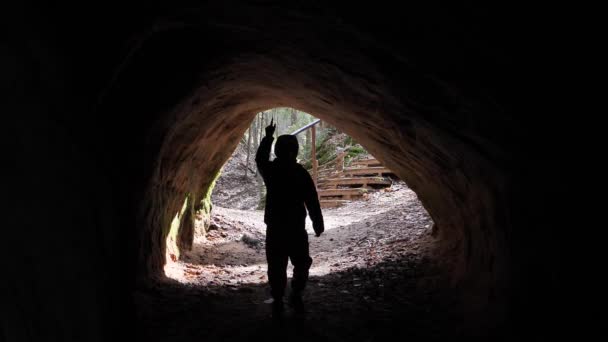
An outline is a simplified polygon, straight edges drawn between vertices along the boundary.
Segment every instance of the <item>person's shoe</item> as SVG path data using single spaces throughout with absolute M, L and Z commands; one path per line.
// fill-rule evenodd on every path
M 292 293 L 289 298 L 289 303 L 290 305 L 296 313 L 301 314 L 305 313 L 305 310 L 303 301 L 301 295 Z
M 284 309 L 284 304 L 282 299 L 279 300 L 275 299 L 272 303 L 272 317 L 276 319 L 279 319 L 283 317 Z

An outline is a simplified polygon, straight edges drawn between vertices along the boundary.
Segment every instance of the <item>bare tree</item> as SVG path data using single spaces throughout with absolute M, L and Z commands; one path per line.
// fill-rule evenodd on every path
M 291 110 L 291 125 L 295 125 L 297 122 L 297 112 L 294 108 L 290 108 Z
M 247 172 L 248 174 L 250 156 L 251 138 L 252 129 L 251 125 L 249 129 L 248 128 L 248 133 L 246 149 L 247 153 L 246 160 L 246 164 L 244 174 L 244 178 L 247 178 Z
M 303 147 L 306 151 L 310 151 L 312 147 L 311 146 L 312 137 L 311 133 L 311 129 L 307 129 L 309 130 L 306 130 L 306 136 L 305 134 L 306 140 Z
M 261 140 L 263 137 L 263 128 L 264 130 L 263 120 L 264 112 L 263 112 L 258 115 L 258 133 L 259 131 L 258 140 L 258 147 L 261 142 Z M 258 171 L 256 166 L 256 169 L 255 176 L 258 176 Z

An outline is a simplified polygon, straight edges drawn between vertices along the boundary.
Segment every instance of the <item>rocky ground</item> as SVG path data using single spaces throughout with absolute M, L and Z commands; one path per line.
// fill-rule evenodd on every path
M 284 321 L 271 320 L 264 250 L 264 226 L 261 211 L 247 211 L 214 207 L 212 228 L 206 238 L 198 238 L 194 250 L 185 254 L 183 260 L 166 265 L 167 282 L 138 292 L 136 298 L 140 310 L 141 334 L 154 341 L 186 341 L 199 340 L 212 341 L 269 339 L 304 341 L 373 341 L 396 337 L 438 340 L 448 336 L 459 336 L 458 306 L 454 303 L 444 275 L 433 259 L 434 238 L 430 235 L 432 222 L 413 192 L 401 183 L 387 190 L 372 193 L 365 199 L 340 208 L 324 210 L 326 232 L 319 238 L 315 237 L 308 222 L 311 255 L 314 259 L 308 288 L 304 298 L 309 312 L 301 317 L 288 311 Z

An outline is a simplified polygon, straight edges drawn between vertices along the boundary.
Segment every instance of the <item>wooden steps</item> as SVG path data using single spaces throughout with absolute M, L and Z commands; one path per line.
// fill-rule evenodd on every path
M 345 177 L 360 176 L 370 176 L 374 175 L 379 176 L 394 174 L 388 168 L 381 166 L 379 167 L 352 167 L 344 169 L 343 173 Z
M 320 199 L 323 200 L 337 199 L 350 200 L 357 199 L 361 197 L 366 193 L 366 189 L 356 188 L 352 189 L 351 187 L 346 189 L 329 189 L 319 190 L 318 193 Z
M 371 158 L 354 161 L 348 168 L 335 166 L 331 168 L 325 168 L 318 170 L 318 178 L 317 183 L 319 199 L 322 208 L 337 208 L 353 200 L 361 199 L 369 190 L 390 187 L 393 181 L 384 176 L 395 176 L 389 169 L 384 167 L 378 160 Z
M 335 189 L 339 186 L 358 187 L 368 187 L 371 185 L 383 186 L 384 185 L 389 186 L 393 183 L 391 181 L 380 177 L 354 177 L 350 178 L 339 178 L 319 179 L 318 184 L 321 189 Z
M 340 173 L 332 169 L 328 169 L 330 170 L 326 170 L 318 171 L 318 177 L 321 178 L 333 178 L 331 177 Z
M 379 167 L 383 165 L 376 159 L 372 158 L 369 159 L 363 159 L 355 161 L 352 162 L 350 166 L 353 167 Z

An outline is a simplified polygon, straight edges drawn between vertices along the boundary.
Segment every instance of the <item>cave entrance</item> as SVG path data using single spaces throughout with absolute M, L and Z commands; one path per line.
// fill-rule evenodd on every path
M 433 222 L 416 195 L 405 183 L 383 167 L 367 150 L 351 137 L 330 124 L 295 109 L 281 107 L 260 112 L 256 115 L 217 178 L 210 194 L 212 204 L 209 218 L 202 213 L 195 214 L 194 239 L 191 250 L 181 250 L 179 257 L 169 255 L 163 271 L 176 287 L 166 284 L 159 290 L 164 294 L 153 299 L 142 299 L 143 333 L 158 338 L 172 332 L 184 338 L 200 337 L 209 340 L 237 340 L 254 337 L 262 338 L 278 331 L 271 318 L 271 298 L 268 284 L 265 248 L 264 199 L 265 186 L 255 167 L 255 153 L 268 123 L 273 119 L 277 124 L 276 135 L 289 134 L 316 123 L 316 138 L 310 130 L 297 135 L 300 145 L 299 162 L 312 173 L 313 145 L 318 166 L 317 186 L 323 208 L 325 233 L 315 238 L 310 218 L 306 219 L 312 265 L 304 299 L 307 314 L 303 320 L 290 318 L 293 310 L 286 309 L 287 321 L 281 334 L 295 339 L 313 335 L 321 339 L 341 338 L 345 336 L 359 336 L 363 339 L 381 336 L 395 336 L 394 327 L 403 327 L 396 334 L 409 337 L 431 333 L 452 334 L 460 327 L 453 325 L 455 307 L 443 298 L 449 291 L 446 270 L 439 267 L 432 256 L 437 244 L 432 234 Z M 352 182 L 332 184 L 329 180 L 353 180 L 357 178 L 365 183 L 358 187 Z M 289 262 L 287 271 L 289 295 L 293 268 Z M 171 250 L 173 234 L 167 237 L 167 252 Z M 175 319 L 174 312 L 188 312 L 183 318 Z M 159 321 L 172 325 L 161 328 L 152 323 Z M 201 321 L 205 321 L 205 330 L 198 328 Z M 177 214 L 173 225 L 178 226 L 179 218 Z
M 207 326 L 219 325 L 230 331 L 235 325 L 230 314 L 234 303 L 247 318 L 241 322 L 259 322 L 258 310 L 268 309 L 258 301 L 268 298 L 262 248 L 253 262 L 218 267 L 219 260 L 185 259 L 200 245 L 194 241 L 196 231 L 205 227 L 197 223 L 213 217 L 196 218 L 200 205 L 213 195 L 210 189 L 221 168 L 230 157 L 258 113 L 272 108 L 290 106 L 314 115 L 351 136 L 403 180 L 418 196 L 435 222 L 419 232 L 437 246 L 436 260 L 441 260 L 443 272 L 435 272 L 422 251 L 400 246 L 411 243 L 411 238 L 389 240 L 380 236 L 380 228 L 404 219 L 399 231 L 408 231 L 408 214 L 415 218 L 417 202 L 389 200 L 386 206 L 402 205 L 393 211 L 371 210 L 373 206 L 364 206 L 354 211 L 364 218 L 348 226 L 352 232 L 360 233 L 366 226 L 378 228 L 365 236 L 357 237 L 345 249 L 338 248 L 329 234 L 343 228 L 327 229 L 327 234 L 311 243 L 327 244 L 327 248 L 341 256 L 352 255 L 351 266 L 359 259 L 372 260 L 381 247 L 395 256 L 360 266 L 341 269 L 332 262 L 323 275 L 312 275 L 307 301 L 320 299 L 333 305 L 316 306 L 329 313 L 339 309 L 342 320 L 355 329 L 362 329 L 369 316 L 394 322 L 393 326 L 415 322 L 411 336 L 424 331 L 426 326 L 441 330 L 437 315 L 450 311 L 428 305 L 414 304 L 429 298 L 429 291 L 445 286 L 453 288 L 465 313 L 468 329 L 475 330 L 487 320 L 490 331 L 504 312 L 509 275 L 504 231 L 508 231 L 508 208 L 502 206 L 509 180 L 493 162 L 491 150 L 478 149 L 485 144 L 484 135 L 475 135 L 468 121 L 451 121 L 462 108 L 443 86 L 409 71 L 392 75 L 402 69 L 378 63 L 382 58 L 361 56 L 359 47 L 337 51 L 328 59 L 310 59 L 318 50 L 270 49 L 263 53 L 251 51 L 212 65 L 194 62 L 191 69 L 175 62 L 190 77 L 196 69 L 200 83 L 185 83 L 182 93 L 176 89 L 168 113 L 156 108 L 157 118 L 146 133 L 145 141 L 151 152 L 144 156 L 151 167 L 143 179 L 137 226 L 137 277 L 146 286 L 165 274 L 163 267 L 179 266 L 179 284 L 197 289 L 206 300 L 191 308 L 193 313 L 208 310 L 218 317 L 208 317 Z M 165 55 L 151 53 L 145 66 L 166 65 Z M 166 315 L 187 301 L 176 297 L 169 308 L 160 308 Z M 152 70 L 131 75 L 136 85 L 140 85 L 139 76 L 153 75 Z M 313 265 L 320 265 L 324 255 L 312 251 Z M 132 108 L 145 117 L 145 110 L 135 101 Z M 349 215 L 337 215 L 335 220 L 346 223 Z M 240 267 L 243 272 L 233 275 L 229 266 Z M 149 84 L 179 84 L 154 79 Z M 344 331 L 341 327 L 323 325 L 330 331 Z M 199 323 L 184 326 L 175 321 L 177 331 Z M 157 49 L 168 51 L 161 39 Z M 376 215 L 380 224 L 365 219 Z M 444 336 L 455 336 L 446 328 Z M 219 305 L 215 310 L 207 309 L 215 303 Z M 218 293 L 218 301 L 208 297 Z M 427 310 L 437 316 L 425 316 Z M 206 278 L 209 285 L 199 285 Z M 209 234 L 222 231 L 211 229 Z
M 225 295 L 235 291 L 254 293 L 249 299 L 254 302 L 269 298 L 265 246 L 265 225 L 263 221 L 265 198 L 265 186 L 255 167 L 255 153 L 264 134 L 264 129 L 273 119 L 277 126 L 276 135 L 296 133 L 300 147 L 298 160 L 316 179 L 326 230 L 321 237 L 315 239 L 310 218 L 305 219 L 309 236 L 310 254 L 314 261 L 310 271 L 312 293 L 307 299 L 325 304 L 334 295 L 361 297 L 369 304 L 391 292 L 390 286 L 407 274 L 413 277 L 415 270 L 429 266 L 434 242 L 431 232 L 433 222 L 413 191 L 350 136 L 311 115 L 292 108 L 281 107 L 263 111 L 256 115 L 228 161 L 224 164 L 211 193 L 212 210 L 209 219 L 199 212 L 196 216 L 192 250 L 182 252 L 179 258 L 168 256 L 164 274 L 178 282 L 197 286 L 209 293 Z M 329 284 L 347 282 L 347 286 L 336 293 Z M 288 264 L 288 279 L 292 276 L 293 266 Z M 369 292 L 370 288 L 384 288 L 379 292 Z M 167 244 L 171 244 L 173 235 L 169 234 Z M 313 159 L 318 164 L 315 171 Z

